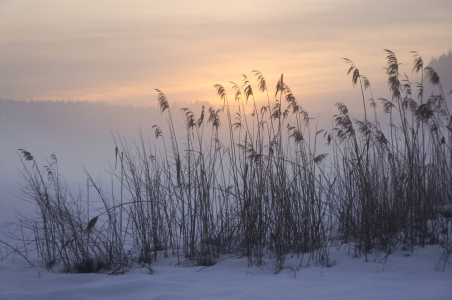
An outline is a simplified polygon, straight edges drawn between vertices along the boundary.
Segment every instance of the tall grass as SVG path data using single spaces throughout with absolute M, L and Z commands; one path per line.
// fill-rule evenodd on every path
M 52 163 L 41 172 L 29 151 L 21 150 L 24 161 L 24 193 L 38 205 L 39 219 L 26 219 L 24 223 L 34 232 L 38 251 L 49 269 L 56 263 L 68 271 L 97 271 L 101 268 L 119 270 L 138 264 L 149 265 L 160 256 L 177 255 L 180 264 L 211 266 L 223 255 L 242 255 L 248 258 L 248 265 L 268 263 L 266 255 L 271 258 L 277 271 L 285 267 L 285 256 L 291 253 L 329 267 L 329 247 L 347 244 L 353 255 L 366 257 L 383 251 L 389 254 L 399 246 L 413 250 L 415 245 L 439 244 L 445 249 L 446 261 L 451 249 L 450 225 L 452 198 L 452 129 L 451 118 L 438 75 L 433 69 L 424 66 L 420 55 L 413 51 L 413 72 L 421 74 L 421 80 L 414 88 L 407 75 L 401 76 L 397 59 L 393 52 L 385 49 L 387 62 L 386 70 L 391 99 L 380 98 L 384 111 L 391 116 L 389 127 L 377 120 L 376 103 L 368 80 L 351 60 L 345 59 L 352 77 L 352 86 L 359 85 L 362 94 L 364 120 L 352 119 L 346 104 L 336 103 L 338 113 L 333 117 L 334 127 L 327 130 L 312 125 L 312 119 L 297 101 L 282 74 L 277 83 L 274 96 L 270 97 L 264 75 L 254 70 L 258 92 L 267 98 L 267 105 L 258 108 L 250 78 L 244 75 L 242 85 L 232 83 L 233 99 L 229 99 L 225 87 L 219 84 L 214 87 L 223 104 L 221 109 L 202 109 L 198 116 L 188 108 L 181 109 L 185 134 L 177 136 L 169 101 L 162 91 L 156 89 L 159 108 L 167 118 L 166 130 L 154 125 L 155 136 L 164 145 L 158 148 L 140 133 L 141 139 L 132 146 L 122 139 L 116 141 L 116 165 L 113 174 L 121 188 L 120 195 L 107 192 L 89 176 L 89 180 L 102 201 L 104 207 L 90 220 L 87 216 L 88 209 L 81 195 L 73 197 L 66 193 L 66 188 L 57 171 L 56 157 L 52 157 Z M 436 92 L 426 99 L 424 95 L 424 73 Z M 367 104 L 374 109 L 374 120 L 368 119 Z M 320 143 L 329 145 L 327 153 L 319 153 Z M 226 126 L 226 134 L 220 134 L 220 126 Z M 370 92 L 370 104 L 366 102 L 366 92 Z

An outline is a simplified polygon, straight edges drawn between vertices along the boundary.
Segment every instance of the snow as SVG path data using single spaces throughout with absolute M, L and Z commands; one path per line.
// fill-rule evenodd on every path
M 212 267 L 185 267 L 177 266 L 177 257 L 159 258 L 152 265 L 153 275 L 145 268 L 135 268 L 123 275 L 91 274 L 66 274 L 48 271 L 42 267 L 35 253 L 29 252 L 28 259 L 34 263 L 36 267 L 31 267 L 28 262 L 17 254 L 0 259 L 0 300 L 29 299 L 132 299 L 136 300 L 145 299 L 380 299 L 452 299 L 452 258 L 446 264 L 445 271 L 435 271 L 435 267 L 439 264 L 443 249 L 438 246 L 415 247 L 414 252 L 404 251 L 400 247 L 385 260 L 379 262 L 382 258 L 383 253 L 375 260 L 376 253 L 369 255 L 369 262 L 365 262 L 364 256 L 356 258 L 348 254 L 348 245 L 342 245 L 339 250 L 335 247 L 330 248 L 330 262 L 335 261 L 335 266 L 328 268 L 317 265 L 311 261 L 307 267 L 308 257 L 287 256 L 285 264 L 293 269 L 287 268 L 275 275 L 274 258 L 270 258 L 267 254 L 264 260 L 267 263 L 260 268 L 256 266 L 247 267 L 247 258 L 242 258 L 225 256 Z M 7 232 L 15 228 L 14 208 L 5 201 L 0 201 L 5 209 L 0 211 L 0 232 Z M 19 246 L 18 241 L 10 240 L 0 234 L 0 240 Z M 5 245 L 0 244 L 0 258 L 6 255 Z M 23 210 L 21 201 L 14 204 L 17 210 Z
M 247 267 L 247 260 L 236 256 L 230 257 L 226 256 L 212 267 L 186 267 L 176 266 L 178 257 L 159 258 L 152 265 L 153 275 L 145 268 L 135 268 L 123 275 L 91 274 L 67 274 L 50 272 L 40 266 L 32 267 L 20 256 L 9 256 L 0 261 L 0 299 L 172 299 L 452 299 L 452 263 L 446 263 L 446 271 L 435 271 L 434 267 L 439 261 L 442 251 L 438 246 L 416 247 L 414 252 L 398 249 L 388 257 L 387 261 L 378 262 L 382 257 L 369 256 L 369 262 L 364 262 L 364 256 L 356 258 L 348 254 L 348 248 L 345 244 L 339 250 L 331 248 L 330 259 L 335 261 L 336 266 L 326 268 L 311 262 L 308 267 L 306 255 L 300 268 L 301 257 L 288 255 L 285 264 L 293 269 L 287 268 L 276 274 L 272 264 L 273 258 L 265 257 L 266 264 L 260 268 L 256 266 Z M 39 266 L 39 259 L 30 257 Z M 3 246 L 1 254 L 6 254 Z

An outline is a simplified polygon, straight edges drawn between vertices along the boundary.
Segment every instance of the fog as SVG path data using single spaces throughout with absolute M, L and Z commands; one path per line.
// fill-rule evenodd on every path
M 116 106 L 99 103 L 77 102 L 51 102 L 39 101 L 25 102 L 6 100 L 0 100 L 0 155 L 0 205 L 7 206 L 23 206 L 23 202 L 20 195 L 19 186 L 24 183 L 20 176 L 22 168 L 21 160 L 18 149 L 25 149 L 32 154 L 40 168 L 49 164 L 50 156 L 54 153 L 58 160 L 59 171 L 76 194 L 79 184 L 86 184 L 87 176 L 84 169 L 95 179 L 109 178 L 108 172 L 114 168 L 115 158 L 115 143 L 113 136 L 118 140 L 118 136 L 126 137 L 131 141 L 138 136 L 138 131 L 140 127 L 145 137 L 153 137 L 152 126 L 166 121 L 156 109 L 135 108 L 128 106 Z M 32 164 L 25 162 L 28 167 Z
M 60 173 L 74 190 L 85 192 L 87 172 L 96 180 L 109 184 L 115 167 L 115 147 L 123 142 L 133 148 L 140 137 L 141 133 L 148 147 L 155 148 L 162 152 L 161 140 L 156 139 L 154 125 L 158 125 L 161 129 L 164 137 L 170 138 L 167 123 L 167 112 L 161 113 L 157 107 L 146 108 L 114 105 L 96 102 L 70 101 L 25 101 L 0 100 L 0 208 L 13 205 L 17 207 L 24 204 L 20 199 L 20 186 L 23 182 L 20 175 L 22 165 L 18 149 L 24 149 L 31 152 L 40 168 L 49 164 L 51 154 L 56 154 Z M 363 119 L 361 91 L 357 88 L 353 88 L 351 82 L 349 92 L 328 99 L 329 105 L 317 111 L 311 111 L 307 108 L 311 121 L 311 128 L 330 130 L 333 126 L 333 117 L 337 112 L 334 103 L 343 101 L 349 108 L 352 118 Z M 450 52 L 432 60 L 429 65 L 436 69 L 440 77 L 447 103 L 450 105 L 452 85 L 452 53 Z M 198 119 L 204 106 L 206 115 L 211 104 L 207 102 L 183 103 L 170 103 L 175 127 L 180 143 L 184 144 L 184 120 L 181 107 L 189 107 Z M 420 74 L 411 74 L 411 61 L 401 67 L 413 83 L 413 91 Z M 389 123 L 388 116 L 383 113 L 381 104 L 377 101 L 377 117 L 382 126 Z M 377 88 L 373 91 L 375 99 L 390 98 L 388 89 Z M 325 141 L 320 137 L 318 141 L 318 153 L 329 152 Z M 227 136 L 227 121 L 223 113 L 220 137 Z M 426 83 L 425 98 L 440 91 Z M 368 117 L 373 122 L 374 114 L 368 106 Z M 245 112 L 251 113 L 252 107 L 250 102 Z M 365 91 L 366 101 L 370 96 L 369 91 Z M 229 95 L 231 103 L 236 106 L 233 102 L 233 95 Z M 270 94 L 274 83 L 269 83 Z M 157 106 L 157 96 L 152 100 Z M 261 97 L 255 90 L 257 100 Z M 377 86 L 382 86 L 382 82 L 376 82 Z M 302 107 L 304 102 L 299 100 Z

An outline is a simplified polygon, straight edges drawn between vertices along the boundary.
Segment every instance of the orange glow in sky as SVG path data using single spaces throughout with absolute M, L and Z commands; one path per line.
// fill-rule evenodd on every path
M 286 81 L 300 101 L 313 108 L 320 107 L 321 99 L 332 99 L 352 90 L 351 81 L 346 75 L 347 67 L 340 58 L 349 57 L 376 87 L 386 87 L 384 78 L 385 54 L 382 49 L 391 49 L 406 66 L 406 73 L 411 74 L 411 50 L 417 50 L 427 61 L 448 51 L 452 45 L 452 4 L 450 0 L 425 1 L 400 1 L 396 0 L 366 1 L 359 0 L 327 1 L 241 1 L 174 1 L 122 1 L 0 0 L 0 99 L 31 100 L 84 100 L 154 107 L 156 96 L 154 88 L 162 90 L 170 100 L 188 103 L 198 100 L 214 103 L 217 99 L 212 85 L 219 83 L 229 87 L 229 81 L 240 83 L 244 73 L 254 82 L 251 71 L 257 69 L 265 75 L 271 94 L 280 74 L 284 73 Z

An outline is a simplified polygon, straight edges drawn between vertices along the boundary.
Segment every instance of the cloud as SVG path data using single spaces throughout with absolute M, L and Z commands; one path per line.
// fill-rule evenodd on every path
M 240 80 L 241 74 L 258 68 L 273 83 L 281 73 L 286 74 L 293 90 L 300 96 L 332 94 L 349 88 L 341 57 L 350 57 L 372 82 L 384 82 L 384 48 L 389 48 L 398 54 L 403 62 L 411 61 L 409 51 L 416 50 L 425 56 L 440 55 L 448 46 L 446 41 L 452 40 L 447 1 L 438 1 L 433 5 L 428 1 L 419 1 L 414 6 L 405 1 L 381 1 L 377 3 L 357 1 L 261 1 L 233 1 L 221 3 L 210 1 L 173 1 L 159 2 L 137 1 L 56 2 L 43 0 L 35 3 L 17 0 L 4 6 L 5 16 L 1 21 L 0 62 L 0 98 L 12 98 L 20 100 L 39 99 L 78 99 L 144 103 L 155 88 L 160 88 L 177 101 L 212 100 L 216 98 L 211 88 L 213 84 Z

